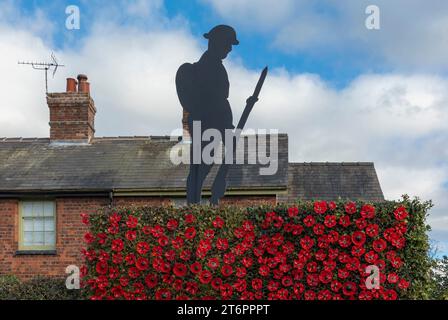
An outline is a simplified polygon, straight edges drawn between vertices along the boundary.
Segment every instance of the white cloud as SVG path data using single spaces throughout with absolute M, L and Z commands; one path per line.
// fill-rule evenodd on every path
M 399 67 L 412 70 L 423 70 L 440 71 L 441 66 L 446 71 L 448 67 L 448 41 L 446 35 L 448 31 L 448 3 L 443 0 L 433 0 L 429 3 L 417 0 L 377 0 L 373 2 L 369 0 L 326 1 L 324 5 L 315 1 L 301 0 L 292 1 L 286 0 L 265 0 L 261 2 L 253 0 L 238 1 L 202 0 L 211 6 L 221 17 L 234 24 L 238 29 L 242 28 L 257 32 L 269 32 L 274 47 L 287 52 L 307 52 L 312 54 L 339 53 L 343 54 L 352 51 L 361 52 L 367 57 L 380 58 L 389 63 L 391 67 Z M 365 27 L 366 14 L 365 9 L 373 3 L 380 8 L 381 29 L 372 31 Z
M 279 69 L 270 71 L 258 103 L 247 125 L 256 128 L 276 128 L 289 134 L 291 161 L 374 161 L 386 198 L 396 199 L 403 193 L 419 196 L 423 199 L 433 199 L 436 205 L 430 217 L 433 227 L 444 240 L 448 239 L 447 198 L 443 184 L 448 181 L 448 128 L 448 79 L 428 74 L 410 74 L 399 73 L 382 75 L 368 74 L 360 76 L 343 89 L 337 91 L 318 76 L 310 74 L 290 74 L 285 70 Z M 175 128 L 180 126 L 181 110 L 174 87 L 174 74 L 181 63 L 198 59 L 205 46 L 203 39 L 195 39 L 183 25 L 169 28 L 162 27 L 138 29 L 110 22 L 98 24 L 77 48 L 61 50 L 55 53 L 66 66 L 50 82 L 50 91 L 64 91 L 66 77 L 85 72 L 89 77 L 98 112 L 96 122 L 98 136 L 168 134 Z M 0 136 L 48 136 L 48 111 L 44 97 L 43 74 L 16 64 L 18 58 L 29 59 L 47 59 L 51 49 L 36 31 L 3 23 L 0 27 L 0 50 L 3 56 L 0 62 L 0 98 Z M 258 77 L 258 71 L 249 70 L 239 61 L 232 60 L 224 62 L 228 68 L 231 84 L 231 99 L 236 123 L 243 108 L 245 100 L 252 92 Z

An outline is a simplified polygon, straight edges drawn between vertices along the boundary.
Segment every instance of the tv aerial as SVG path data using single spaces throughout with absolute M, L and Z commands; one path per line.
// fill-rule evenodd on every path
M 52 62 L 27 62 L 19 61 L 18 64 L 23 65 L 30 65 L 36 70 L 40 70 L 45 71 L 45 80 L 46 94 L 48 94 L 48 72 L 49 70 L 53 70 L 52 74 L 53 78 L 59 67 L 65 67 L 65 65 L 63 65 L 59 64 L 54 54 L 55 53 L 51 53 L 51 58 Z

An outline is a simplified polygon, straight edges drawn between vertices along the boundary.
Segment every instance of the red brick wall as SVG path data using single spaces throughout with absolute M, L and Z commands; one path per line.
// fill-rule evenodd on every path
M 65 268 L 69 265 L 82 266 L 81 248 L 84 244 L 83 236 L 88 229 L 81 223 L 80 212 L 90 213 L 101 207 L 109 204 L 109 198 L 57 198 L 56 203 L 57 234 L 56 241 L 56 255 L 15 255 L 18 248 L 18 209 L 19 201 L 14 199 L 8 200 L 0 199 L 0 275 L 13 274 L 24 280 L 30 279 L 36 276 L 46 276 L 65 277 Z M 129 205 L 141 206 L 146 205 L 157 205 L 170 204 L 170 198 L 140 197 L 118 197 L 114 199 L 114 205 L 122 206 Z M 270 203 L 275 204 L 275 196 L 245 197 L 232 196 L 224 198 L 222 204 L 229 204 L 247 205 L 255 203 Z
M 29 279 L 37 275 L 54 276 L 64 277 L 66 266 L 73 264 L 79 265 L 81 260 L 81 247 L 86 228 L 80 221 L 80 212 L 90 212 L 108 203 L 108 199 L 92 198 L 61 198 L 56 200 L 56 228 L 57 233 L 56 244 L 56 255 L 15 255 L 18 248 L 18 200 L 0 200 L 0 274 L 13 274 L 24 280 Z
M 96 111 L 93 100 L 88 93 L 71 93 L 50 93 L 47 97 L 47 102 L 50 112 L 50 139 L 59 141 L 66 140 L 90 140 L 94 135 L 94 120 Z

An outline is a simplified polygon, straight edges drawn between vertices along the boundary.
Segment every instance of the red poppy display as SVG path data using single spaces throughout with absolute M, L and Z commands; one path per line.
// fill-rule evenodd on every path
M 81 267 L 83 282 L 91 299 L 155 299 L 159 300 L 182 299 L 286 299 L 325 300 L 356 299 L 367 300 L 378 299 L 395 300 L 412 285 L 403 269 L 405 265 L 403 251 L 409 238 L 407 232 L 411 228 L 408 208 L 399 205 L 391 210 L 390 217 L 378 219 L 383 213 L 370 204 L 317 201 L 307 206 L 289 206 L 277 211 L 270 210 L 252 219 L 241 217 L 236 225 L 220 215 L 212 217 L 205 222 L 190 212 L 161 220 L 149 226 L 136 212 L 115 212 L 107 217 L 104 224 L 97 225 L 97 220 L 86 214 L 81 214 L 82 223 L 92 229 L 83 236 L 88 248 L 82 250 L 86 265 Z M 366 287 L 367 267 L 374 265 L 380 269 L 380 289 L 370 290 Z

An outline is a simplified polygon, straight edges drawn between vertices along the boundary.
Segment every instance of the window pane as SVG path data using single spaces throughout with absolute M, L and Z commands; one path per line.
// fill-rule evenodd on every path
M 31 232 L 24 232 L 24 234 L 23 245 L 28 246 L 34 245 L 33 244 L 33 233 Z
M 52 202 L 45 202 L 44 205 L 44 216 L 47 217 L 53 217 L 54 215 L 54 203 Z
M 24 218 L 23 221 L 23 231 L 25 232 L 29 232 L 33 231 L 33 219 L 31 218 Z
M 43 215 L 43 203 L 41 202 L 33 202 L 33 216 L 36 217 L 42 217 Z
M 33 245 L 40 246 L 44 245 L 44 232 L 34 232 L 33 237 Z
M 45 245 L 51 246 L 55 245 L 55 233 L 53 232 L 45 232 Z
M 21 218 L 22 241 L 21 245 L 25 247 L 30 247 L 30 248 L 42 246 L 54 246 L 56 237 L 55 228 L 55 204 L 51 201 L 25 201 L 21 203 L 22 220 Z
M 22 206 L 22 216 L 25 217 L 32 217 L 33 215 L 33 206 L 31 202 L 24 202 Z
M 44 230 L 47 231 L 54 231 L 54 218 L 52 217 L 46 217 L 45 219 Z
M 34 230 L 32 231 L 44 231 L 44 218 L 34 218 Z

